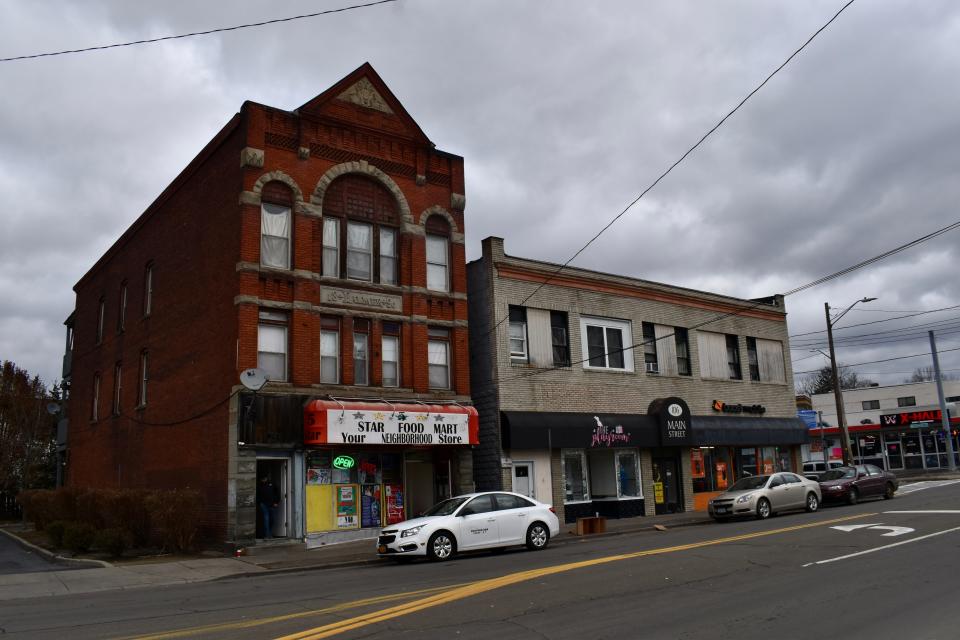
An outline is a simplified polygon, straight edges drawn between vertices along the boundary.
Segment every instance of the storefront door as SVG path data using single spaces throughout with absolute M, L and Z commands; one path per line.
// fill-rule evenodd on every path
M 533 497 L 533 488 L 532 478 L 534 477 L 533 470 L 533 462 L 518 462 L 514 461 L 513 466 L 512 475 L 513 479 L 512 486 L 512 490 L 516 493 L 530 497 Z
M 904 467 L 900 438 L 898 433 L 884 433 L 884 439 L 886 450 L 886 455 L 890 470 L 902 470 Z
M 680 491 L 678 469 L 676 458 L 653 458 L 652 466 L 655 494 L 655 513 L 659 514 L 681 512 Z
M 405 478 L 408 501 L 408 507 L 407 518 L 413 518 L 430 508 L 435 503 L 434 494 L 434 466 L 432 461 L 412 460 L 408 459 L 405 463 Z
M 264 520 L 260 510 L 259 502 L 257 506 L 257 528 L 256 537 L 260 538 L 269 537 L 285 537 L 289 536 L 290 502 L 289 460 L 285 458 L 257 458 L 257 481 L 259 486 L 261 478 L 267 477 L 275 490 L 278 502 L 276 507 L 270 507 L 270 532 L 268 536 L 264 528 Z

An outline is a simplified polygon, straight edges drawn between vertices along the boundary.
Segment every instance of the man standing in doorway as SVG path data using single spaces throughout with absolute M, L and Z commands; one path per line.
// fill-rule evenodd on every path
M 272 511 L 279 505 L 279 492 L 268 476 L 262 475 L 257 489 L 256 496 L 263 529 L 263 538 L 272 538 Z

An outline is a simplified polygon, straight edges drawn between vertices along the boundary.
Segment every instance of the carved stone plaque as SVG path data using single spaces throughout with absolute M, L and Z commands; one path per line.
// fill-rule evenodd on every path
M 352 306 L 357 306 L 387 311 L 402 311 L 402 296 L 375 292 L 359 291 L 324 286 L 321 291 L 321 301 L 325 304 L 334 304 Z

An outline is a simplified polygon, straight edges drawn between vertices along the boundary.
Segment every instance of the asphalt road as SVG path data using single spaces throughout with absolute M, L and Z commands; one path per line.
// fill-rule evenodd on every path
M 355 568 L 268 575 L 173 587 L 106 592 L 0 603 L 0 634 L 5 638 L 109 638 L 130 637 L 277 638 L 292 634 L 298 638 L 415 638 L 507 640 L 515 638 L 569 638 L 802 639 L 828 637 L 951 640 L 960 637 L 956 587 L 960 574 L 960 483 L 904 491 L 893 500 L 824 509 L 819 512 L 781 515 L 762 522 L 752 520 L 573 541 L 536 553 L 522 551 L 465 556 L 448 563 L 380 564 Z
M 42 556 L 23 548 L 5 535 L 0 534 L 0 575 L 62 570 L 69 568 L 61 564 L 51 563 Z

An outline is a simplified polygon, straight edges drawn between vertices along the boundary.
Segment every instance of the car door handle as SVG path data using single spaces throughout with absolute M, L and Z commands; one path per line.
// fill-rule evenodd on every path
M 495 518 L 491 518 L 486 521 L 488 522 L 496 522 L 496 520 Z

